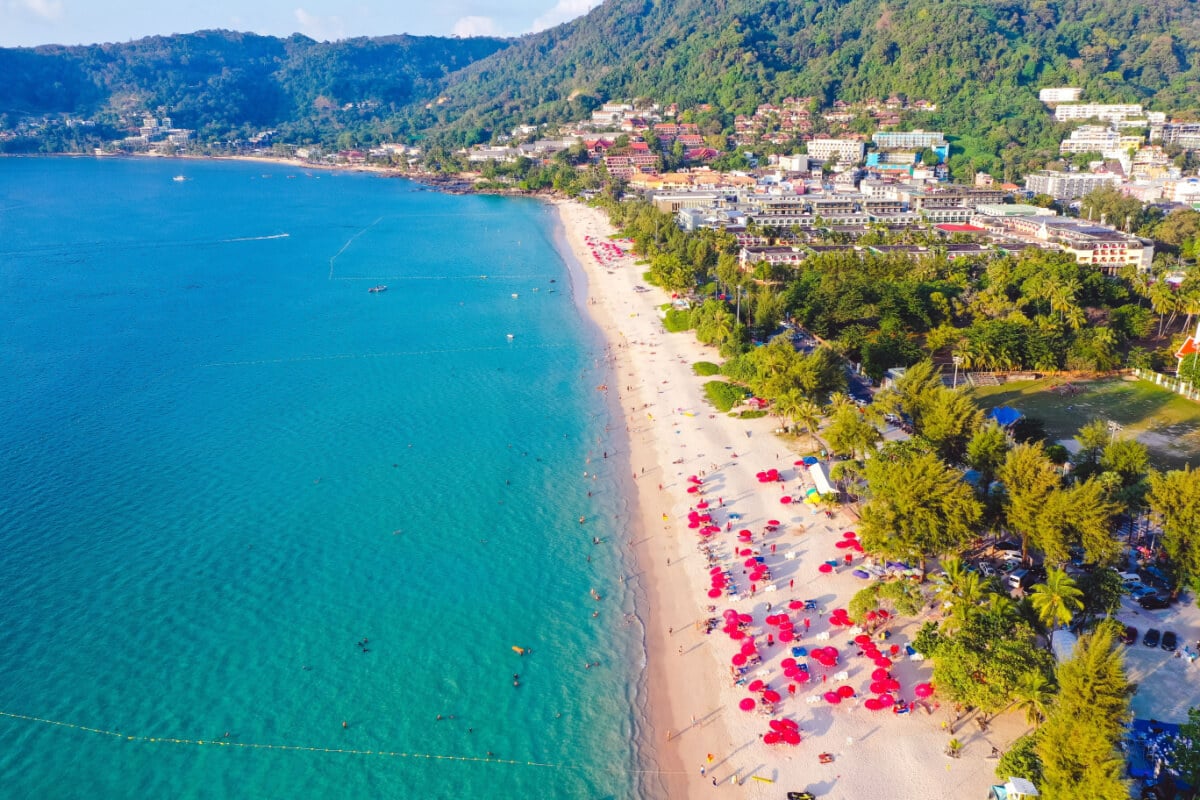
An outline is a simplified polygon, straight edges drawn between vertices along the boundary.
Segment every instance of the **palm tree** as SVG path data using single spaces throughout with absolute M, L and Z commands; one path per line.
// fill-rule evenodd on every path
M 1015 706 L 1018 710 L 1023 710 L 1027 722 L 1035 727 L 1040 726 L 1047 716 L 1056 687 L 1041 671 L 1031 671 L 1021 675 L 1014 692 Z
M 985 592 L 985 585 L 979 574 L 969 570 L 959 557 L 951 556 L 942 560 L 943 574 L 938 577 L 934 595 L 942 602 L 951 604 L 948 627 L 952 629 L 960 627 L 972 618 L 977 611 Z
M 1077 586 L 1075 581 L 1061 569 L 1049 568 L 1045 582 L 1034 586 L 1030 593 L 1030 602 L 1039 619 L 1048 630 L 1069 624 L 1075 611 L 1083 609 L 1082 597 L 1083 593 Z
M 1160 317 L 1160 322 L 1158 334 L 1160 339 L 1162 335 L 1164 323 L 1168 313 L 1174 318 L 1178 304 L 1178 299 L 1167 280 L 1159 279 L 1149 288 L 1148 295 L 1152 308 Z

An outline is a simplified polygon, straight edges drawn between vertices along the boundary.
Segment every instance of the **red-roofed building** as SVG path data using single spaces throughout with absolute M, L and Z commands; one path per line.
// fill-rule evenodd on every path
M 690 149 L 685 151 L 685 158 L 689 161 L 705 162 L 710 161 L 716 158 L 720 155 L 719 151 L 712 148 L 703 147 Z

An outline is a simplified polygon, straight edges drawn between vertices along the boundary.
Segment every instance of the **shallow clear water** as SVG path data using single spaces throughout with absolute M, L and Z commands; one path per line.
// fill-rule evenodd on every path
M 594 386 L 606 380 L 591 329 L 576 305 L 546 207 L 522 200 L 438 195 L 402 181 L 262 164 L 6 158 L 0 168 L 0 710 L 137 736 L 470 757 L 494 756 L 517 764 L 128 740 L 0 716 L 0 794 L 11 797 L 634 797 L 642 630 L 622 617 L 632 604 L 619 581 L 625 514 L 615 459 L 602 458 L 611 411 Z

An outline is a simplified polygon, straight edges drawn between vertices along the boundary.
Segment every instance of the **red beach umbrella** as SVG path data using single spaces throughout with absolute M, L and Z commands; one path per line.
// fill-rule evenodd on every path
M 767 525 L 776 526 L 781 525 L 780 521 L 772 519 L 767 521 Z
M 796 610 L 804 608 L 804 601 L 794 600 L 788 603 L 788 607 L 791 609 Z
M 740 613 L 737 617 L 737 620 L 739 623 L 748 624 L 752 622 L 752 615 L 744 613 Z
M 710 574 L 714 575 L 718 575 L 724 573 L 724 568 L 720 566 L 714 566 L 710 568 Z
M 743 642 L 740 649 L 742 654 L 749 656 L 756 654 L 757 649 L 755 643 L 751 640 Z
M 756 705 L 756 701 L 752 698 L 743 698 L 739 703 L 739 708 L 744 711 L 752 711 Z
M 883 609 L 879 609 L 877 613 L 879 617 L 885 619 L 889 617 L 889 612 Z
M 744 560 L 744 566 L 749 568 L 751 567 L 755 567 L 759 564 L 756 559 L 751 557 Z
M 882 681 L 890 678 L 890 673 L 887 669 L 881 668 L 876 668 L 871 674 L 872 679 L 876 681 Z
M 689 487 L 686 491 L 690 494 L 694 494 L 699 492 L 699 488 L 694 485 Z
M 833 691 L 829 691 L 824 694 L 824 698 L 828 703 L 833 704 L 839 704 L 843 698 L 838 693 Z
M 733 655 L 731 659 L 731 663 L 735 666 L 745 666 L 747 659 L 745 655 L 739 652 Z
M 779 702 L 781 699 L 781 695 L 775 691 L 769 689 L 763 692 L 763 699 L 771 703 Z
M 783 720 L 779 719 L 773 719 L 768 722 L 769 728 L 774 731 L 781 732 L 788 729 Z
M 790 657 L 784 658 L 781 662 L 781 667 L 785 669 L 796 666 L 797 662 L 795 658 Z
M 708 596 L 713 599 L 719 598 L 722 594 L 722 590 L 718 588 L 713 588 L 708 591 Z
M 874 621 L 877 617 L 877 613 L 874 611 L 868 611 L 865 616 L 867 621 Z
M 864 646 L 870 644 L 871 640 L 869 635 L 865 634 L 859 634 L 853 640 L 858 644 Z
M 914 688 L 914 694 L 918 697 L 924 698 L 932 695 L 934 691 L 934 687 L 928 683 L 922 683 L 916 685 Z
M 765 685 L 762 680 L 757 680 L 750 683 L 747 688 L 749 692 L 755 692 L 759 691 L 763 689 Z
M 785 643 L 789 643 L 794 641 L 795 637 L 794 633 L 789 630 L 785 630 L 780 633 L 778 637 L 780 642 Z
M 818 566 L 819 573 L 828 574 L 833 572 L 833 566 L 827 563 L 823 563 Z
M 702 501 L 697 504 L 697 509 L 704 510 L 709 508 L 709 503 L 706 501 Z
M 739 630 L 735 629 L 729 633 L 730 638 L 735 640 L 739 640 L 744 639 L 746 635 L 744 631 Z
M 890 694 L 883 694 L 878 697 L 879 701 L 883 707 L 889 707 L 894 704 L 895 700 Z
M 778 744 L 782 738 L 779 733 L 773 731 L 766 733 L 763 737 L 763 743 L 770 745 Z
M 800 744 L 801 740 L 801 737 L 797 731 L 793 730 L 787 730 L 782 735 L 783 740 L 788 744 L 794 746 Z
M 879 657 L 874 660 L 875 666 L 883 668 L 890 668 L 893 664 L 890 658 L 884 657 Z
M 852 543 L 848 540 L 840 540 L 835 543 L 835 547 L 839 549 L 845 549 L 851 547 Z
M 868 709 L 874 711 L 881 710 L 883 706 L 879 699 L 873 697 L 868 699 L 864 702 L 864 706 Z
M 856 533 L 852 531 L 847 531 L 843 533 L 843 539 L 856 539 Z
M 784 496 L 780 498 L 780 503 L 786 505 L 790 504 L 792 502 L 792 498 L 789 496 Z
M 887 693 L 890 689 L 889 684 L 887 680 L 879 680 L 881 681 L 876 681 L 870 684 L 870 692 L 877 694 L 882 694 Z
M 837 692 L 843 699 L 853 697 L 855 693 L 853 688 L 849 685 L 843 684 L 837 688 Z

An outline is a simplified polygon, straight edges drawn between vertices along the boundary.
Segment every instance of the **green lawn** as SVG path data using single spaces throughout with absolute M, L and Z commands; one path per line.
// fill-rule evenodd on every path
M 999 386 L 977 387 L 973 391 L 980 405 L 986 410 L 1002 405 L 1013 406 L 1029 417 L 1043 420 L 1049 438 L 1055 440 L 1070 439 L 1085 424 L 1093 419 L 1112 420 L 1123 426 L 1122 435 L 1135 437 L 1149 448 L 1151 463 L 1161 469 L 1177 469 L 1186 464 L 1200 465 L 1200 405 L 1146 381 L 1113 379 L 1069 382 L 1080 391 L 1074 394 L 1060 394 L 1052 389 L 1067 382 L 1060 378 L 1033 381 L 1011 382 Z

